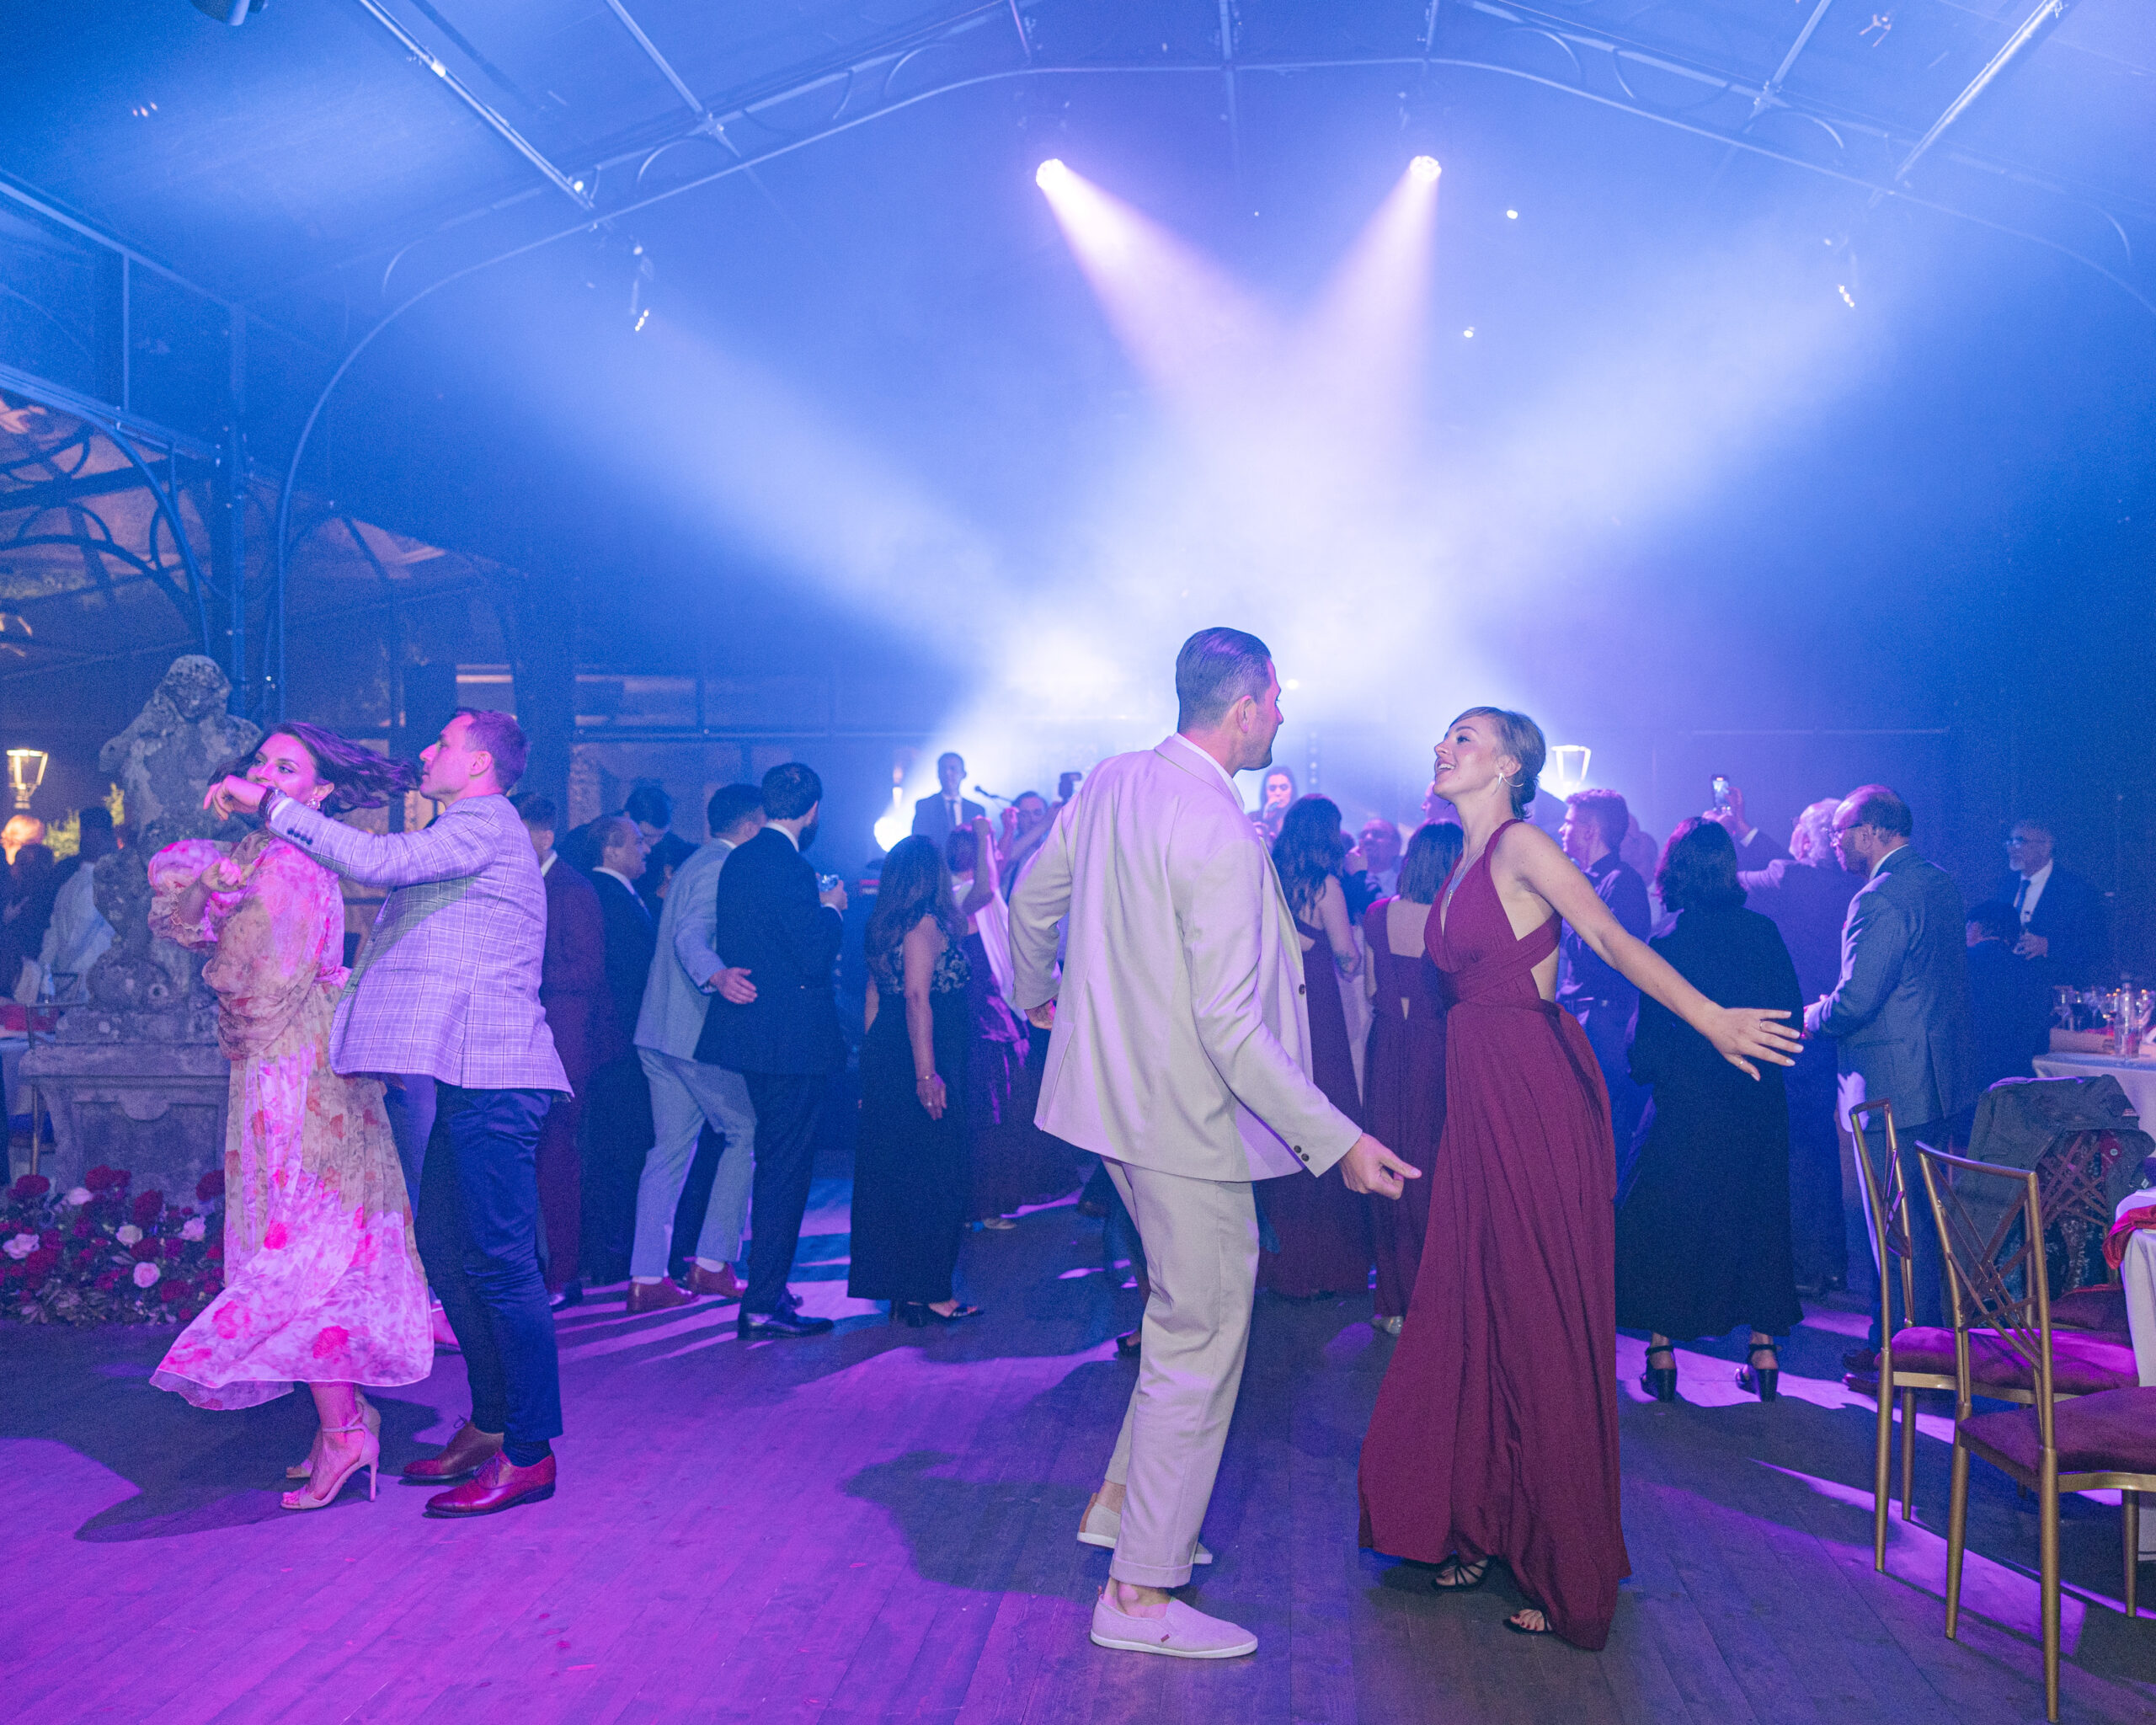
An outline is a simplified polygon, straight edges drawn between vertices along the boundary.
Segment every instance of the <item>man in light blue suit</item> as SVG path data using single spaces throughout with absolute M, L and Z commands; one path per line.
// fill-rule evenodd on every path
M 737 1300 L 743 1290 L 735 1273 L 753 1172 L 755 1116 L 744 1081 L 737 1072 L 696 1061 L 695 1054 L 713 993 L 722 986 L 728 968 L 714 948 L 717 884 L 728 856 L 764 825 L 762 793 L 755 785 L 723 786 L 712 796 L 707 810 L 709 840 L 682 862 L 669 885 L 633 1039 L 650 1087 L 654 1138 L 640 1178 L 627 1304 L 632 1314 L 685 1304 L 699 1294 Z M 667 1277 L 675 1213 L 706 1122 L 724 1140 L 686 1290 Z
M 1964 1140 L 1977 1092 L 1972 1001 L 1967 975 L 1964 905 L 1954 880 L 1911 847 L 1912 818 L 1907 804 L 1885 785 L 1868 785 L 1849 793 L 1834 812 L 1832 836 L 1844 869 L 1868 878 L 1850 904 L 1844 926 L 1841 975 L 1834 988 L 1806 1010 L 1806 1033 L 1836 1039 L 1839 1075 L 1838 1117 L 1845 1127 L 1852 1108 L 1883 1099 L 1892 1103 L 1908 1206 L 1913 1252 L 1915 1311 L 1897 1316 L 1897 1323 L 1940 1324 L 1944 1259 L 1916 1158 L 1919 1141 L 1938 1150 Z M 1878 1128 L 1856 1153 L 1870 1153 L 1879 1167 L 1885 1134 Z

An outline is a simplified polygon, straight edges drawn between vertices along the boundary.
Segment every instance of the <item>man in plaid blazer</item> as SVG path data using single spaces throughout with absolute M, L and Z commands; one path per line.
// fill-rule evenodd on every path
M 211 796 L 222 809 L 258 809 L 267 825 L 344 877 L 390 889 L 335 1012 L 330 1054 L 338 1072 L 432 1078 L 438 1107 L 414 1204 L 420 1255 L 465 1356 L 474 1411 L 441 1455 L 407 1466 L 407 1477 L 459 1485 L 428 1500 L 427 1514 L 450 1518 L 487 1514 L 553 1494 L 556 1467 L 549 1441 L 563 1431 L 554 1321 L 536 1258 L 536 1145 L 552 1095 L 569 1090 L 538 999 L 547 922 L 545 889 L 531 842 L 505 793 L 524 771 L 526 742 L 513 717 L 460 708 L 422 756 L 421 793 L 444 806 L 434 823 L 419 832 L 373 836 L 342 824 L 266 788 L 227 777 Z

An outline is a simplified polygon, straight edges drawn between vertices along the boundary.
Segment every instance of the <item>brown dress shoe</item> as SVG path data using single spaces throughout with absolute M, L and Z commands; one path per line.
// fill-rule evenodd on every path
M 503 1434 L 484 1433 L 467 1420 L 461 1423 L 446 1447 L 435 1455 L 407 1463 L 402 1471 L 403 1477 L 443 1484 L 469 1478 L 503 1448 Z
M 639 1315 L 684 1306 L 693 1302 L 696 1295 L 669 1278 L 663 1278 L 658 1283 L 650 1284 L 632 1282 L 627 1297 L 627 1309 L 629 1315 Z
M 688 1286 L 694 1294 L 714 1295 L 724 1300 L 739 1300 L 745 1291 L 745 1287 L 737 1278 L 732 1266 L 728 1264 L 717 1271 L 708 1271 L 700 1264 L 691 1263 Z
M 521 1503 L 540 1502 L 555 1494 L 556 1462 L 551 1452 L 531 1467 L 519 1468 L 498 1450 L 470 1481 L 429 1498 L 424 1513 L 431 1518 L 457 1518 L 490 1514 Z

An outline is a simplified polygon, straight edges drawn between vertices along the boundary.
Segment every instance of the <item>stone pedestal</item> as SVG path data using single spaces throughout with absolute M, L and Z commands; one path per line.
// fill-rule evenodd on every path
M 153 1043 L 118 1040 L 102 1044 L 61 1044 L 35 1048 L 24 1056 L 24 1079 L 35 1084 L 52 1120 L 54 1146 L 40 1170 L 62 1188 L 79 1185 L 88 1169 L 103 1164 L 131 1170 L 135 1190 L 157 1188 L 176 1201 L 189 1200 L 203 1171 L 222 1164 L 231 1067 L 214 1042 Z
M 224 710 L 231 685 L 214 660 L 189 654 L 175 660 L 139 716 L 100 751 L 99 768 L 120 782 L 131 837 L 127 848 L 95 864 L 95 901 L 116 937 L 86 979 L 90 1001 L 64 1013 L 55 1042 L 28 1051 L 21 1070 L 52 1114 L 56 1151 L 50 1175 L 65 1186 L 99 1164 L 130 1169 L 136 1191 L 156 1186 L 179 1202 L 205 1169 L 222 1164 L 231 1067 L 216 1042 L 216 1000 L 200 981 L 200 957 L 149 932 L 147 859 L 166 845 L 186 838 L 238 839 L 248 830 L 243 823 L 218 820 L 200 806 L 211 777 L 259 740 L 259 728 Z

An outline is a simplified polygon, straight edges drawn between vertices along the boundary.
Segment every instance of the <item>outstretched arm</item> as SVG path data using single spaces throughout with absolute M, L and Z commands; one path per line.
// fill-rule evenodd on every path
M 1697 1031 L 1726 1060 L 1756 1080 L 1756 1060 L 1790 1065 L 1802 1043 L 1796 1029 L 1780 1022 L 1790 1016 L 1784 1012 L 1723 1007 L 1704 996 L 1646 944 L 1625 931 L 1587 879 L 1547 836 L 1529 825 L 1508 827 L 1497 840 L 1492 868 L 1501 881 L 1526 886 L 1558 912 L 1593 952 L 1636 986 Z
M 1073 880 L 1070 820 L 1066 804 L 1039 847 L 1038 860 L 1020 884 L 1009 905 L 1015 997 L 1011 1004 L 1032 1017 L 1055 997 L 1059 985 L 1056 964 L 1057 926 L 1069 912 Z
M 359 882 L 394 889 L 429 881 L 461 879 L 477 875 L 495 857 L 495 840 L 484 818 L 460 814 L 454 805 L 428 827 L 415 832 L 376 835 L 343 824 L 290 798 L 279 797 L 272 807 L 267 824 L 339 874 Z

